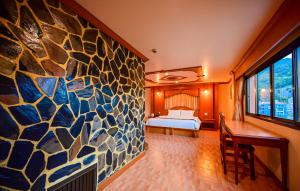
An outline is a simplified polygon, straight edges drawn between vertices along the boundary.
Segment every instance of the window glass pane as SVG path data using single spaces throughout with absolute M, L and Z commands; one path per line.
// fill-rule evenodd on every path
M 288 119 L 292 120 L 294 119 L 293 104 L 293 78 L 292 57 L 292 53 L 274 63 L 273 67 L 274 67 L 273 71 L 274 81 L 274 116 L 280 118 Z
M 271 112 L 270 97 L 270 67 L 268 67 L 266 68 L 257 74 L 257 88 L 258 106 L 258 114 L 269 116 L 270 116 Z
M 249 78 L 248 77 L 247 84 L 247 109 L 248 113 L 252 113 L 255 114 L 256 112 L 256 102 L 257 104 L 256 99 L 256 75 L 253 76 Z

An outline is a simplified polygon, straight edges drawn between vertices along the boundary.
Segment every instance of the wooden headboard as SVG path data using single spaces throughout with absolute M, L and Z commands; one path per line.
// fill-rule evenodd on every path
M 184 106 L 176 106 L 172 108 L 169 109 L 172 110 L 192 110 L 194 109 Z M 195 111 L 194 114 L 195 117 L 198 117 L 198 110 L 193 110 Z

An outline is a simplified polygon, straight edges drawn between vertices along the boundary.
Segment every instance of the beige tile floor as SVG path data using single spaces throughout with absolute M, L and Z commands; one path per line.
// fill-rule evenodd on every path
M 234 173 L 232 164 L 229 167 L 229 171 L 226 177 L 223 173 L 220 161 L 219 144 L 218 132 L 208 131 L 200 131 L 199 138 L 154 134 L 146 134 L 146 140 L 149 144 L 149 148 L 143 158 L 138 161 L 113 182 L 106 187 L 105 191 L 197 191 L 208 191 L 212 190 L 221 191 L 223 190 L 228 191 L 234 190 L 239 191 L 266 191 L 270 190 L 275 191 L 280 190 L 271 178 L 266 176 L 262 168 L 257 163 L 255 163 L 257 180 L 251 182 L 249 175 L 248 170 L 241 168 L 240 178 L 240 183 L 237 185 L 234 184 Z

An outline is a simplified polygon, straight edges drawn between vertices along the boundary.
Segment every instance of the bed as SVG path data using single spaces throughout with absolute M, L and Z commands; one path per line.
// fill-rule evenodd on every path
M 173 134 L 187 136 L 198 137 L 198 132 L 200 128 L 201 124 L 201 122 L 199 118 L 195 116 L 194 111 L 186 107 L 177 107 L 170 110 L 169 109 L 169 114 L 165 116 L 161 116 L 153 118 L 149 118 L 146 122 L 146 131 L 152 133 L 161 133 L 171 135 L 175 135 Z

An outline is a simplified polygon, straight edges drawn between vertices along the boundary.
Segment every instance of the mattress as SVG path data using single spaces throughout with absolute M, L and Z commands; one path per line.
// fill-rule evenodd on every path
M 161 117 L 152 118 L 148 119 L 146 123 L 147 126 L 155 126 L 173 128 L 187 129 L 194 130 L 199 130 L 201 123 L 200 119 L 197 117 L 185 117 L 171 118 L 168 116 L 159 116 Z

